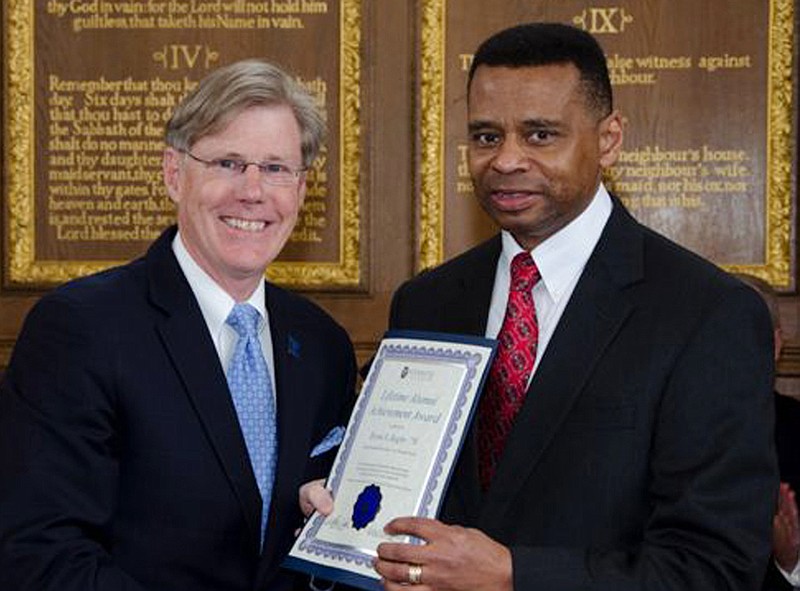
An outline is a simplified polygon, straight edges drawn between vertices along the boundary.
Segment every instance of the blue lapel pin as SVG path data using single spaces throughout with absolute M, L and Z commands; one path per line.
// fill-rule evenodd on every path
M 287 341 L 288 339 L 288 346 L 287 351 L 289 355 L 295 358 L 300 358 L 300 353 L 301 347 L 300 342 L 291 335 L 289 335 Z

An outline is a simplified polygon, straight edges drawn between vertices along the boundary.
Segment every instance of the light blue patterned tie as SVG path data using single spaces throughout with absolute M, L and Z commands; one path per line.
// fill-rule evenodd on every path
M 236 304 L 226 320 L 239 336 L 227 373 L 227 380 L 262 500 L 261 541 L 263 545 L 273 486 L 277 453 L 277 433 L 275 403 L 272 384 L 258 336 L 259 312 L 250 304 Z

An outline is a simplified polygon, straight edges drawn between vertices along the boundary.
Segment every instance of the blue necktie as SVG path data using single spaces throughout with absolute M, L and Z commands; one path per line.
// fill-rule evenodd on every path
M 226 320 L 239 336 L 227 373 L 227 380 L 262 500 L 261 541 L 263 545 L 273 486 L 277 453 L 277 435 L 275 403 L 272 384 L 258 336 L 259 312 L 250 304 L 236 304 Z

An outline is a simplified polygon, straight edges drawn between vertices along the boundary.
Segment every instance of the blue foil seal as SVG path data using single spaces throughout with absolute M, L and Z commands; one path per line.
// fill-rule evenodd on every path
M 357 498 L 353 507 L 352 518 L 353 528 L 357 530 L 363 529 L 374 520 L 381 507 L 382 494 L 378 485 L 370 484 L 364 488 Z

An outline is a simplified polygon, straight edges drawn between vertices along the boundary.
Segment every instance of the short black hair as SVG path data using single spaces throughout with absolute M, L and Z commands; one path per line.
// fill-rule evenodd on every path
M 476 70 L 480 65 L 508 67 L 512 68 L 558 64 L 572 64 L 578 69 L 582 86 L 589 106 L 600 116 L 607 116 L 613 109 L 613 96 L 605 54 L 593 35 L 575 27 L 559 23 L 540 22 L 519 25 L 500 31 L 483 42 L 474 55 L 468 77 L 468 91 Z

